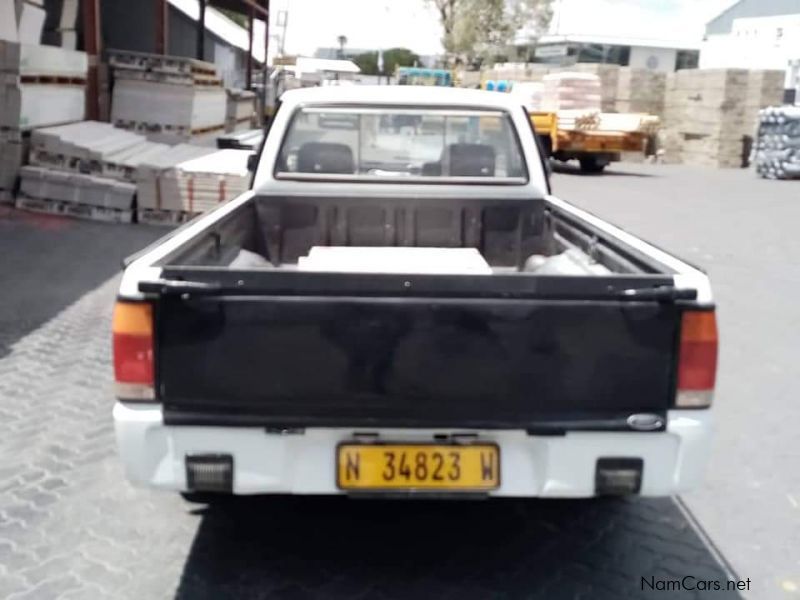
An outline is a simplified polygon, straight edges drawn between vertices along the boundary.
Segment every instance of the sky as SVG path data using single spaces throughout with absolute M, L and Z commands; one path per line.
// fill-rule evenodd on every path
M 286 54 L 312 55 L 317 47 L 336 47 L 339 34 L 348 37 L 347 47 L 373 49 L 405 46 L 422 55 L 441 54 L 441 31 L 435 10 L 424 0 L 272 0 L 272 14 L 287 10 L 288 15 L 284 48 Z M 555 11 L 550 33 L 615 36 L 696 42 L 701 40 L 706 22 L 732 4 L 734 0 L 552 0 Z M 271 34 L 279 34 L 281 29 L 273 24 Z

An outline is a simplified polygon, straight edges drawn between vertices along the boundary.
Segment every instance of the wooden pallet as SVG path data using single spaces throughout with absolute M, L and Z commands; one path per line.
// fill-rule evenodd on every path
M 133 211 L 109 208 L 30 197 L 23 195 L 19 195 L 16 200 L 16 208 L 46 214 L 67 216 L 89 220 L 116 223 L 131 223 L 133 219 Z
M 86 85 L 86 79 L 83 77 L 50 75 L 20 75 L 19 79 L 22 84 L 60 85 Z
M 223 81 L 216 76 L 200 75 L 196 74 L 155 71 L 150 71 L 134 69 L 120 69 L 115 72 L 116 79 L 121 80 L 131 80 L 189 86 L 212 87 L 223 87 Z

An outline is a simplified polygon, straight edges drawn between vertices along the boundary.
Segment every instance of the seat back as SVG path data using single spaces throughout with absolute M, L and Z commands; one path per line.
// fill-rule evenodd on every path
M 345 144 L 333 143 L 309 142 L 302 145 L 298 152 L 298 171 L 302 173 L 343 174 L 351 174 L 355 172 L 355 166 L 351 148 Z
M 449 175 L 467 177 L 493 177 L 495 173 L 495 165 L 496 159 L 494 147 L 486 144 L 463 143 L 449 144 L 445 151 L 445 161 L 449 163 Z

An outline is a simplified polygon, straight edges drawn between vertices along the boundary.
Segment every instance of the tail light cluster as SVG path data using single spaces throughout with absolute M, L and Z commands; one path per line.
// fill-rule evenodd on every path
M 713 311 L 685 311 L 682 316 L 678 364 L 676 406 L 681 407 L 701 408 L 711 406 L 716 377 L 718 346 L 718 335 L 715 315 Z
M 134 302 L 118 301 L 115 307 L 112 327 L 113 337 L 113 348 L 116 395 L 120 398 L 128 400 L 155 400 L 154 386 L 153 331 L 153 313 L 152 304 L 145 302 Z

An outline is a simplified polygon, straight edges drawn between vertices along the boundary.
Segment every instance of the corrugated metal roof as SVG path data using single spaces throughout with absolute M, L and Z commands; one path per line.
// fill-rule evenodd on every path
M 800 0 L 739 0 L 706 24 L 706 34 L 731 34 L 734 20 L 740 18 L 767 17 L 771 16 L 792 15 L 800 14 Z

